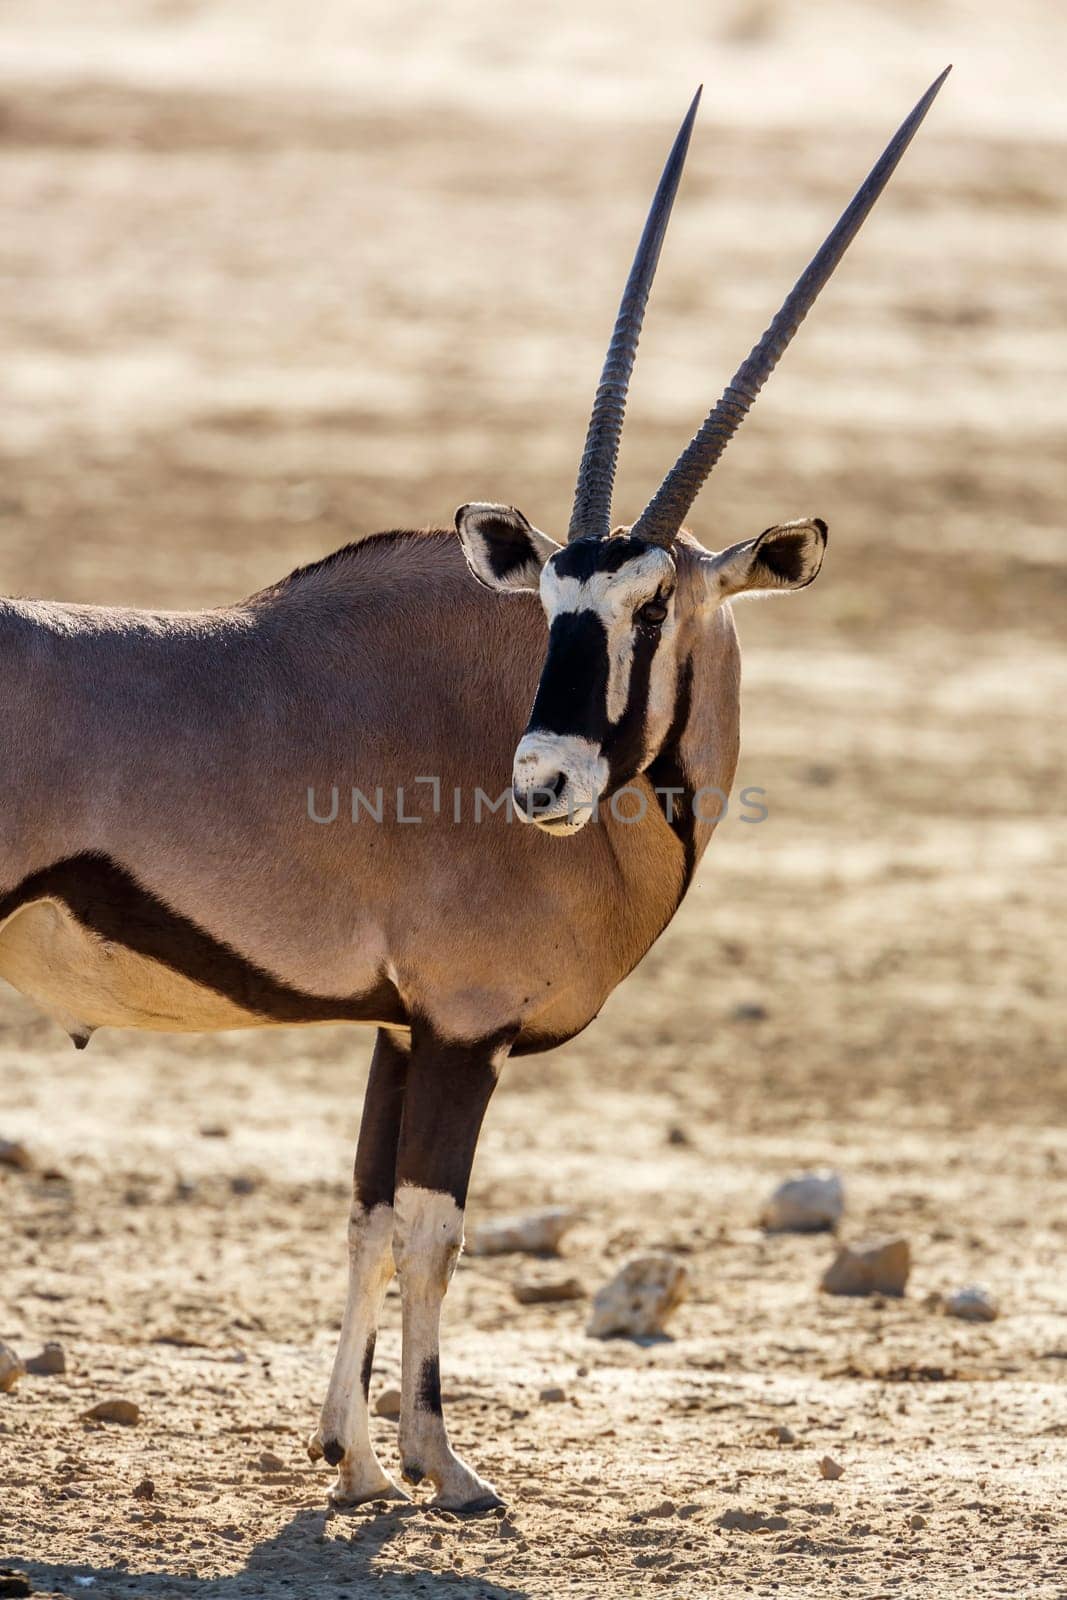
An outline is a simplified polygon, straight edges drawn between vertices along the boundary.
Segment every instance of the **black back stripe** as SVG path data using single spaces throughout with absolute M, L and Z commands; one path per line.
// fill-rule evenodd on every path
M 344 1021 L 377 1021 L 404 1025 L 407 1019 L 397 990 L 384 976 L 365 994 L 334 998 L 310 994 L 286 984 L 228 944 L 215 938 L 189 917 L 172 908 L 109 857 L 100 853 L 86 853 L 61 860 L 25 878 L 18 886 L 0 898 L 0 924 L 20 907 L 42 899 L 59 899 L 82 926 L 106 940 L 159 963 L 195 983 L 218 994 L 251 1015 L 277 1023 Z

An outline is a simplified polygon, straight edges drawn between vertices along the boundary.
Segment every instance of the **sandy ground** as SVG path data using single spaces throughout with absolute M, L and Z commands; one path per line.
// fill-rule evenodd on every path
M 0 1557 L 45 1593 L 202 1600 L 408 1594 L 465 1599 L 609 1595 L 1067 1596 L 1067 1223 L 1062 938 L 1067 860 L 1062 811 L 1067 133 L 1060 103 L 1067 26 L 1047 5 L 697 6 L 372 6 L 117 2 L 93 7 L 12 0 L 1 21 L 0 584 L 9 591 L 182 606 L 233 599 L 366 528 L 445 521 L 464 499 L 512 500 L 550 530 L 563 524 L 589 395 L 620 279 L 667 137 L 698 75 L 709 87 L 639 366 L 617 505 L 631 516 L 742 354 L 888 130 L 947 58 L 958 70 L 891 192 L 705 495 L 694 525 L 712 545 L 810 511 L 831 522 L 831 551 L 819 585 L 800 599 L 745 610 L 745 783 L 767 789 L 767 823 L 725 822 L 677 922 L 587 1035 L 550 1057 L 513 1064 L 491 1110 L 476 1168 L 470 1218 L 561 1202 L 582 1210 L 562 1263 L 591 1291 L 635 1250 L 678 1251 L 693 1285 L 667 1341 L 644 1346 L 585 1337 L 586 1304 L 520 1307 L 511 1287 L 528 1262 L 464 1258 L 447 1305 L 444 1381 L 458 1446 L 508 1494 L 508 1515 L 466 1523 L 415 1507 L 326 1517 L 323 1474 L 302 1453 L 324 1391 L 342 1304 L 347 1177 L 371 1038 L 342 1028 L 180 1040 L 100 1035 L 84 1057 L 8 990 L 0 998 L 0 1136 L 27 1142 L 37 1170 L 0 1172 L 0 1335 L 25 1353 L 60 1339 L 70 1368 L 0 1395 Z M 835 1301 L 816 1292 L 830 1240 L 763 1236 L 757 1210 L 778 1177 L 811 1162 L 837 1165 L 849 1190 L 844 1235 L 907 1234 L 916 1265 L 903 1301 Z M 977 1279 L 1001 1298 L 1000 1320 L 975 1327 L 942 1316 L 937 1294 Z M 88 1405 L 119 1395 L 143 1408 L 131 1429 L 80 1421 Z M 389 1298 L 375 1393 L 398 1376 L 398 1301 Z M 375 1419 L 384 1455 L 395 1455 L 394 1425 Z M 845 1473 L 828 1483 L 816 1465 L 829 1452 Z

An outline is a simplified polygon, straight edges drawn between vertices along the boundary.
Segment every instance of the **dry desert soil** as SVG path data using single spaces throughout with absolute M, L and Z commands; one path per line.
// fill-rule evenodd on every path
M 26 1377 L 0 1399 L 0 1559 L 44 1595 L 156 1600 L 737 1596 L 1067 1597 L 1067 1069 L 1064 1052 L 1063 520 L 1067 496 L 1067 124 L 1059 107 L 1067 28 L 1051 6 L 781 4 L 443 7 L 128 0 L 98 7 L 10 0 L 0 24 L 0 583 L 5 591 L 172 607 L 221 603 L 372 528 L 440 522 L 471 498 L 513 501 L 548 530 L 563 526 L 588 400 L 621 275 L 668 136 L 698 74 L 709 87 L 640 360 L 616 503 L 631 517 L 762 326 L 892 125 L 954 52 L 957 71 L 888 195 L 698 506 L 693 527 L 712 546 L 811 511 L 832 526 L 824 575 L 805 596 L 743 609 L 745 748 L 738 782 L 767 790 L 766 823 L 724 822 L 677 921 L 586 1034 L 555 1054 L 510 1065 L 486 1121 L 468 1220 L 564 1203 L 581 1213 L 557 1263 L 465 1256 L 447 1300 L 443 1366 L 457 1446 L 507 1494 L 507 1513 L 468 1521 L 415 1504 L 327 1515 L 324 1474 L 303 1453 L 326 1383 L 343 1300 L 348 1172 L 372 1038 L 342 1027 L 191 1038 L 99 1034 L 84 1056 L 11 990 L 0 995 L 0 1137 L 25 1143 L 32 1167 L 0 1167 L 0 1336 L 24 1355 L 61 1341 L 67 1373 Z M 835 1299 L 817 1292 L 832 1240 L 762 1232 L 760 1203 L 781 1176 L 813 1164 L 837 1167 L 848 1191 L 842 1237 L 907 1236 L 914 1268 L 903 1299 Z M 513 1283 L 534 1271 L 575 1275 L 588 1295 L 633 1253 L 676 1253 L 691 1287 L 664 1340 L 589 1339 L 587 1301 L 520 1305 Z M 999 1319 L 976 1325 L 944 1316 L 940 1296 L 975 1281 L 999 1298 Z M 373 1395 L 398 1381 L 398 1300 L 389 1296 Z M 135 1427 L 82 1420 L 87 1408 L 112 1397 L 137 1403 Z M 375 1417 L 380 1450 L 395 1459 L 395 1424 Z

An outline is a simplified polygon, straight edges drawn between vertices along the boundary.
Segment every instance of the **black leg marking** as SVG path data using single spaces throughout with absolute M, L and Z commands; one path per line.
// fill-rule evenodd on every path
M 355 1162 L 354 1185 L 359 1204 L 368 1212 L 380 1204 L 393 1204 L 397 1154 L 401 1128 L 410 1052 L 401 1037 L 379 1028 L 366 1091 Z
M 500 1504 L 494 1490 L 456 1456 L 449 1443 L 442 1411 L 439 1356 L 439 1324 L 441 1304 L 462 1239 L 462 1213 L 480 1126 L 496 1080 L 496 1066 L 504 1057 L 515 1030 L 476 1043 L 454 1044 L 442 1040 L 422 1021 L 414 1024 L 397 1169 L 397 1263 L 400 1274 L 403 1322 L 403 1394 L 399 1438 L 405 1477 L 414 1482 L 429 1476 L 437 1489 L 437 1503 L 457 1511 Z
M 344 1458 L 345 1450 L 343 1444 L 336 1440 L 332 1439 L 325 1442 L 323 1446 L 323 1455 L 328 1464 L 335 1467 L 339 1466 Z
M 421 1367 L 416 1402 L 418 1407 L 439 1416 L 442 1415 L 442 1403 L 439 1356 L 435 1354 L 425 1359 Z
M 482 1121 L 497 1078 L 494 1062 L 510 1043 L 515 1029 L 476 1044 L 454 1044 L 440 1040 L 426 1024 L 414 1021 L 412 1031 L 412 1056 L 408 1074 L 396 1171 L 396 1184 L 409 1183 L 450 1195 L 461 1210 L 465 1205 L 472 1162 Z
M 376 1333 L 372 1331 L 369 1336 L 365 1347 L 361 1370 L 361 1386 L 365 1400 L 369 1397 L 369 1391 L 376 1345 Z

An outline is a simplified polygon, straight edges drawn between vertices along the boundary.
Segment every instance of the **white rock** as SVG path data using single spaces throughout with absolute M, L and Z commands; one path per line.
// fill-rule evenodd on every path
M 680 1262 L 668 1255 L 652 1255 L 632 1259 L 596 1294 L 586 1332 L 593 1337 L 604 1338 L 621 1335 L 637 1338 L 661 1334 L 668 1318 L 686 1297 L 688 1286 L 687 1272 Z
M 944 1302 L 944 1314 L 968 1321 L 993 1321 L 999 1316 L 999 1306 L 994 1296 L 986 1289 L 977 1285 L 968 1285 L 947 1296 Z
M 839 1173 L 826 1169 L 795 1174 L 778 1185 L 765 1205 L 760 1220 L 766 1230 L 772 1232 L 817 1232 L 835 1229 L 844 1213 L 844 1189 Z
M 512 1253 L 555 1254 L 564 1235 L 578 1221 L 578 1212 L 568 1208 L 552 1208 L 527 1215 L 496 1219 L 476 1225 L 467 1239 L 467 1249 L 470 1254 L 483 1256 Z
M 835 1295 L 862 1295 L 881 1294 L 899 1296 L 904 1294 L 911 1266 L 910 1247 L 906 1238 L 898 1237 L 870 1244 L 842 1246 L 823 1276 L 820 1286 L 823 1291 Z

